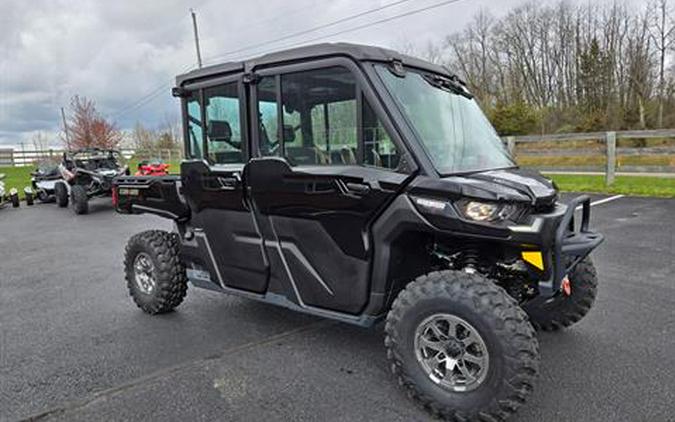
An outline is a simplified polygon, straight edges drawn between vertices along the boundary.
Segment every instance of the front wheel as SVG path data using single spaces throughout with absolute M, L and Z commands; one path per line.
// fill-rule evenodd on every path
M 42 203 L 46 203 L 53 202 L 53 198 L 50 196 L 48 192 L 43 189 L 41 189 L 37 191 L 37 199 Z
M 185 269 L 179 258 L 179 243 L 177 235 L 159 230 L 151 230 L 134 235 L 129 241 L 126 248 L 124 263 L 127 286 L 130 294 L 137 306 L 147 313 L 154 314 L 169 312 L 179 305 L 185 297 L 187 289 L 187 279 Z
M 68 194 L 68 189 L 64 181 L 60 181 L 55 183 L 54 192 L 56 201 L 59 207 L 64 208 L 68 206 L 69 199 Z
M 33 192 L 30 188 L 26 188 L 25 190 L 24 188 L 24 192 L 26 203 L 29 207 L 30 206 L 34 205 L 34 197 Z
M 534 302 L 530 304 L 525 304 L 524 308 L 529 315 L 534 327 L 547 331 L 554 331 L 571 325 L 579 321 L 587 315 L 594 303 L 597 293 L 597 272 L 591 259 L 587 256 L 576 265 L 568 275 L 569 285 L 569 294 L 560 292 L 552 298 L 544 302 Z
M 483 276 L 456 271 L 437 271 L 420 277 L 411 283 L 398 295 L 387 317 L 385 343 L 393 372 L 410 397 L 436 416 L 452 420 L 504 420 L 521 406 L 531 391 L 538 372 L 539 358 L 538 344 L 534 331 L 524 312 L 505 291 Z
M 11 189 L 10 192 L 10 198 L 12 205 L 14 208 L 18 208 L 20 205 L 20 199 L 18 193 L 15 189 Z
M 81 185 L 73 185 L 71 188 L 71 196 L 73 207 L 74 212 L 79 215 L 83 214 L 87 214 L 89 209 L 88 206 L 88 197 L 87 192 L 85 187 Z

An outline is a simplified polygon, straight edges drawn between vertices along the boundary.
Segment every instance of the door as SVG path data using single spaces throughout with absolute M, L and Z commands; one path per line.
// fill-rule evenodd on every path
M 264 294 L 267 289 L 269 270 L 261 237 L 255 223 L 254 215 L 244 203 L 241 176 L 248 153 L 246 129 L 246 117 L 243 96 L 243 86 L 237 78 L 214 85 L 195 89 L 187 99 L 185 107 L 187 148 L 190 158 L 182 163 L 183 193 L 193 213 L 191 223 L 194 228 L 195 249 L 187 261 L 207 268 L 211 281 L 223 287 Z M 184 249 L 189 253 L 190 247 Z
M 409 176 L 398 168 L 400 153 L 363 94 L 353 67 L 341 64 L 314 69 L 263 76 L 256 83 L 256 105 L 252 114 L 258 117 L 254 139 L 261 158 L 252 160 L 246 167 L 244 177 L 251 204 L 255 210 L 271 263 L 271 292 L 285 295 L 300 305 L 357 314 L 367 305 L 369 294 L 370 263 L 373 251 L 368 228 L 382 209 L 399 191 Z

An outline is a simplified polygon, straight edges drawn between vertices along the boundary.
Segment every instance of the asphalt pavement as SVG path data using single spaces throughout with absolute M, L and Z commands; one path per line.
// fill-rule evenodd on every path
M 384 352 L 382 326 L 364 329 L 295 313 L 286 309 L 193 288 L 175 313 L 152 317 L 140 312 L 127 295 L 121 261 L 125 242 L 132 234 L 150 228 L 171 229 L 171 222 L 150 216 L 123 216 L 115 214 L 104 199 L 92 202 L 90 215 L 76 217 L 71 210 L 49 205 L 0 209 L 0 420 L 157 420 L 249 421 L 272 420 L 400 421 L 429 420 L 429 416 L 415 407 L 403 394 L 390 374 Z M 582 322 L 559 333 L 541 333 L 542 374 L 534 392 L 515 420 L 529 421 L 675 421 L 675 200 L 624 197 L 593 207 L 592 224 L 606 235 L 607 240 L 593 255 L 600 277 L 600 293 L 595 307 Z

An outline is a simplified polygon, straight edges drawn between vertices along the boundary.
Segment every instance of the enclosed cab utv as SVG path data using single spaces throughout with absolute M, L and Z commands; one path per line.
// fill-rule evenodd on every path
M 88 203 L 89 199 L 96 197 L 110 196 L 112 192 L 112 182 L 115 177 L 122 175 L 129 175 L 128 166 L 123 166 L 120 162 L 121 155 L 119 151 L 110 149 L 88 148 L 70 152 L 64 152 L 62 161 L 58 167 L 60 175 L 63 181 L 57 181 L 54 186 L 54 193 L 57 204 L 61 207 L 67 207 L 69 202 L 69 196 L 76 214 L 87 214 L 89 209 Z
M 128 290 L 138 306 L 150 314 L 166 312 L 181 304 L 189 280 L 193 285 L 284 306 L 291 309 L 362 326 L 386 320 L 386 347 L 393 371 L 408 394 L 436 415 L 455 420 L 503 420 L 519 407 L 531 391 L 538 372 L 539 353 L 534 328 L 555 329 L 577 322 L 589 311 L 596 294 L 596 273 L 588 255 L 604 238 L 589 229 L 589 197 L 578 197 L 565 205 L 559 202 L 555 185 L 541 175 L 518 168 L 462 81 L 442 67 L 380 48 L 343 44 L 324 44 L 280 52 L 247 61 L 211 66 L 179 76 L 173 94 L 181 99 L 186 153 L 179 177 L 119 177 L 115 182 L 114 200 L 120 213 L 152 213 L 175 220 L 175 233 L 152 230 L 132 236 L 126 250 L 125 267 Z

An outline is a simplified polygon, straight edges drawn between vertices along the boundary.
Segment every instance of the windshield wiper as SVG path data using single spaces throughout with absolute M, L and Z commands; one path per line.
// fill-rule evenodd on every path
M 423 75 L 424 79 L 431 85 L 435 87 L 455 94 L 460 95 L 468 99 L 472 99 L 475 97 L 466 90 L 463 86 L 461 81 L 456 77 L 448 78 L 437 75 L 425 74 L 427 75 Z

